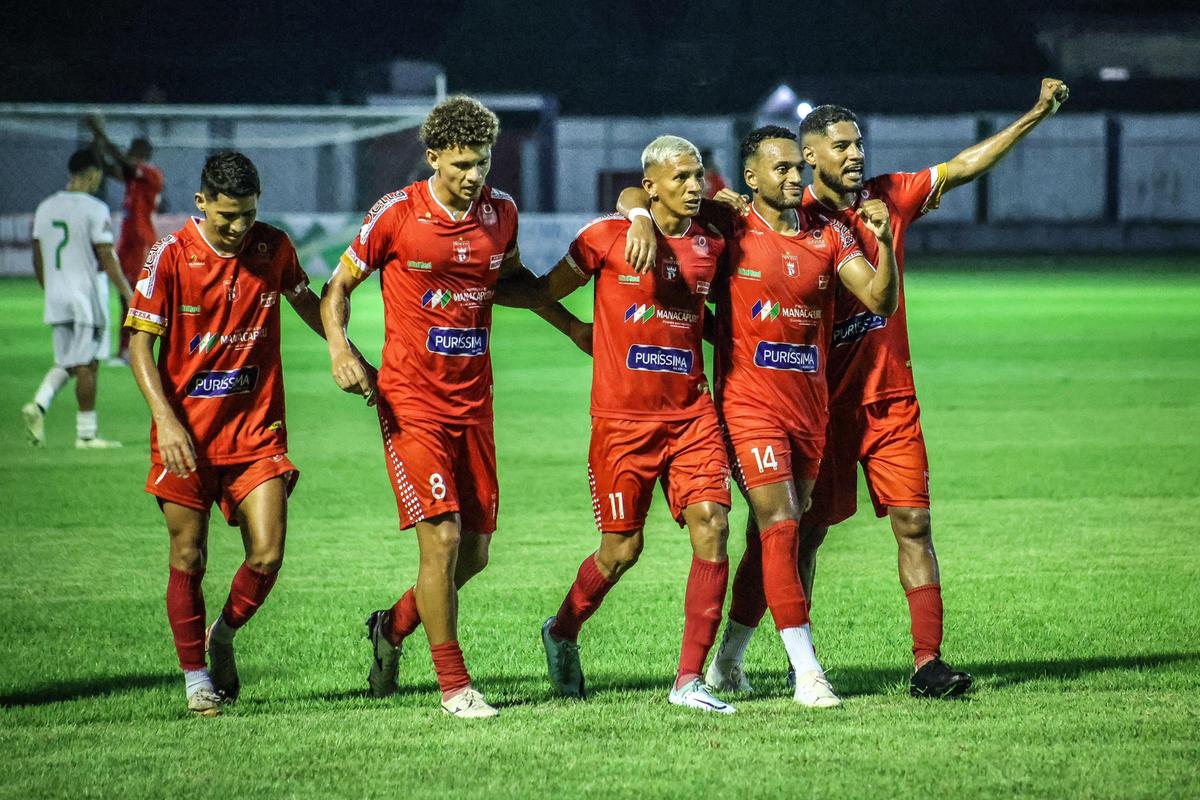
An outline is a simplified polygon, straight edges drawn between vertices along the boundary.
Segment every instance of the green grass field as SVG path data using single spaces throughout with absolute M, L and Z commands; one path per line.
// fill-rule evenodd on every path
M 389 604 L 415 578 L 415 542 L 398 532 L 373 413 L 331 384 L 324 346 L 285 309 L 284 349 L 293 458 L 305 473 L 291 503 L 288 557 L 274 594 L 239 640 L 242 700 L 219 720 L 188 719 L 165 614 L 166 534 L 155 504 L 141 489 L 147 470 L 148 417 L 129 373 L 109 367 L 101 375 L 100 432 L 127 443 L 121 452 L 75 452 L 73 396 L 61 394 L 48 419 L 49 444 L 39 452 L 25 445 L 18 412 L 51 361 L 49 332 L 40 325 L 40 296 L 32 280 L 3 282 L 0 448 L 0 797 L 724 797 L 1185 797 L 1200 791 L 1200 263 L 1129 262 L 962 261 L 924 272 L 915 258 L 907 284 L 913 346 L 932 467 L 935 532 L 945 585 L 946 657 L 976 674 L 975 692 L 959 702 L 914 701 L 905 693 L 910 660 L 906 605 L 895 575 L 895 545 L 885 524 L 864 512 L 830 534 L 820 564 L 814 610 L 814 638 L 846 706 L 830 713 L 798 709 L 784 687 L 782 647 L 768 624 L 750 648 L 747 665 L 761 692 L 739 701 L 735 717 L 713 718 L 667 705 L 666 695 L 678 654 L 689 546 L 656 499 L 643 558 L 585 629 L 581 640 L 592 699 L 582 704 L 550 698 L 538 632 L 595 542 L 586 478 L 590 362 L 526 311 L 497 310 L 493 342 L 502 512 L 490 567 L 463 592 L 461 639 L 476 682 L 503 711 L 499 720 L 473 725 L 440 714 L 424 636 L 413 636 L 401 664 L 401 694 L 382 702 L 364 697 L 368 652 L 362 621 L 370 610 Z M 235 531 L 213 527 L 206 584 L 210 615 L 218 610 L 242 555 Z M 381 336 L 379 297 L 367 287 L 355 298 L 355 338 L 377 352 Z M 731 517 L 735 533 L 745 524 L 740 498 Z

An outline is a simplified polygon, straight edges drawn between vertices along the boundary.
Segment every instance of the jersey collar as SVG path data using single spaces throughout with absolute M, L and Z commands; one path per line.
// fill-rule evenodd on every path
M 805 190 L 819 206 L 833 213 L 847 212 L 857 207 L 859 196 L 857 192 L 854 195 L 854 199 L 850 205 L 844 208 L 837 208 L 830 206 L 819 198 L 816 195 L 812 188 L 812 183 L 806 186 Z
M 434 190 L 432 175 L 427 182 L 428 192 L 431 198 L 444 213 L 451 222 L 462 222 L 470 215 L 474 207 L 474 200 L 470 203 L 467 210 L 463 213 L 461 217 L 456 218 L 453 212 L 439 200 Z
M 189 218 L 193 224 L 196 233 L 212 252 L 221 259 L 235 258 L 244 249 L 249 237 L 249 231 L 243 239 L 241 246 L 237 252 L 231 253 L 225 253 L 219 250 L 206 238 L 200 225 L 200 218 L 193 216 Z

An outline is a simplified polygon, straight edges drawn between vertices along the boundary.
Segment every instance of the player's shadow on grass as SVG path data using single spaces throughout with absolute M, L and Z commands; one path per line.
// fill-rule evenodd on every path
M 994 689 L 1045 679 L 1075 680 L 1090 674 L 1114 670 L 1153 669 L 1179 664 L 1200 664 L 1200 652 L 1180 652 L 1175 653 L 1151 653 L 1131 655 L 1020 661 L 1011 661 L 955 664 L 974 674 L 976 686 Z M 898 685 L 908 685 L 909 671 L 895 669 L 851 666 L 830 671 L 830 676 L 842 696 L 869 695 L 883 693 Z
M 43 705 L 80 700 L 143 689 L 177 685 L 181 682 L 178 674 L 135 674 L 101 677 L 93 679 L 61 682 L 27 690 L 0 695 L 0 708 L 12 708 Z

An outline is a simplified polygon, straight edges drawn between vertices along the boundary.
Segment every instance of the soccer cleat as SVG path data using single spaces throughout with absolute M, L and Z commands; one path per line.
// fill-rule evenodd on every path
M 732 706 L 721 701 L 711 694 L 711 689 L 702 682 L 700 678 L 696 678 L 679 688 L 673 688 L 669 695 L 669 702 L 674 705 L 695 708 L 703 711 L 724 714 L 733 714 L 737 710 Z
M 480 692 L 469 685 L 447 699 L 442 701 L 442 708 L 445 713 L 457 717 L 471 719 L 493 718 L 499 715 L 499 711 L 487 703 Z
M 558 639 L 552 635 L 551 630 L 555 622 L 553 615 L 545 621 L 541 629 L 542 639 L 546 654 L 549 678 L 552 684 L 560 695 L 579 699 L 586 699 L 585 683 L 579 659 L 579 645 L 574 642 Z
M 954 670 L 940 658 L 933 658 L 912 675 L 910 682 L 910 696 L 921 698 L 952 698 L 962 695 L 971 687 L 973 680 L 972 676 L 966 672 Z
M 744 672 L 743 665 L 737 661 L 714 658 L 706 671 L 705 680 L 709 686 L 716 690 L 747 693 L 751 693 L 753 689 Z
M 366 620 L 367 635 L 372 647 L 373 657 L 368 676 L 369 689 L 371 696 L 379 698 L 390 696 L 398 691 L 397 675 L 399 659 L 402 653 L 402 647 L 393 646 L 385 635 L 386 628 L 390 623 L 388 610 L 379 610 L 372 613 Z
M 45 414 L 35 402 L 29 402 L 24 405 L 21 410 L 27 436 L 31 444 L 36 447 L 42 446 L 45 441 L 45 430 L 44 426 Z
M 240 693 L 240 680 L 237 669 L 234 649 L 232 641 L 222 641 L 221 637 L 213 638 L 212 632 L 217 623 L 215 622 L 206 629 L 206 648 L 209 664 L 209 670 L 215 690 L 222 700 L 227 703 L 235 703 Z
M 841 705 L 841 701 L 834 691 L 824 673 L 818 670 L 812 670 L 798 675 L 795 679 L 794 701 L 798 704 L 812 708 L 833 708 Z
M 115 449 L 123 447 L 122 443 L 118 441 L 108 440 L 98 437 L 91 438 L 77 438 L 75 444 L 76 449 Z
M 207 686 L 202 686 L 188 695 L 188 709 L 197 716 L 212 717 L 220 716 L 222 703 L 221 698 L 216 691 Z

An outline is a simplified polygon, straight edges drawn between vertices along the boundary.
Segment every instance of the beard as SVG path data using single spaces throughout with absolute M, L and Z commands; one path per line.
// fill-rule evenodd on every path
M 822 169 L 817 172 L 823 184 L 830 188 L 843 194 L 854 192 L 861 188 L 861 182 L 855 185 L 848 184 L 841 174 L 831 173 Z

